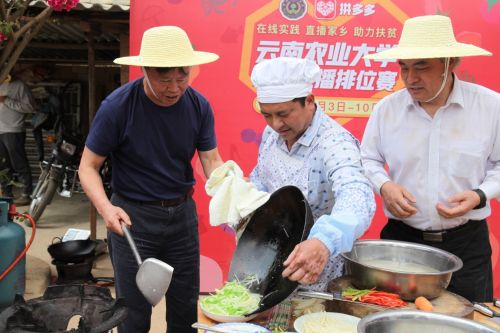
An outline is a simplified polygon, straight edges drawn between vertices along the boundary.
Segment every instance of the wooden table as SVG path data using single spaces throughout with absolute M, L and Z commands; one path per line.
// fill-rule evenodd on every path
M 497 324 L 488 317 L 476 311 L 474 311 L 474 321 L 477 321 L 487 325 L 496 329 L 500 330 L 500 325 Z M 208 324 L 216 324 L 215 322 L 208 318 L 204 315 L 199 307 L 198 308 L 198 322 Z M 488 305 L 493 308 L 496 308 L 490 303 L 485 303 Z M 204 332 L 201 330 L 199 330 L 199 332 Z M 253 322 L 254 320 L 250 321 Z

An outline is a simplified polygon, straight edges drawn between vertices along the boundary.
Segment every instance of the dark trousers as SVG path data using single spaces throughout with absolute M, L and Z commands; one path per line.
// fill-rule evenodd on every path
M 0 134 L 0 170 L 7 170 L 6 178 L 2 177 L 0 184 L 5 196 L 11 196 L 12 192 L 12 184 L 9 183 L 12 181 L 12 173 L 15 172 L 18 174 L 19 178 L 23 185 L 23 189 L 22 190 L 23 194 L 31 195 L 33 189 L 32 186 L 32 176 L 31 171 L 25 150 L 25 139 L 26 135 L 25 131 L 20 133 L 6 133 Z
M 130 202 L 114 193 L 111 202 L 125 210 L 130 217 L 132 222 L 131 233 L 142 259 L 155 258 L 165 262 L 174 268 L 172 280 L 166 295 L 167 307 L 167 314 L 166 318 L 169 333 L 196 333 L 195 329 L 191 328 L 192 324 L 197 321 L 197 302 L 199 295 L 199 271 L 200 259 L 198 228 L 198 221 L 195 204 L 190 195 L 185 202 L 173 207 L 164 207 Z M 128 317 L 119 325 L 118 333 L 145 333 L 149 332 L 151 320 L 152 307 L 138 290 L 135 279 L 138 267 L 129 245 L 125 238 L 113 233 L 108 233 L 108 243 L 115 276 L 115 285 L 118 297 L 125 298 L 128 310 Z
M 486 220 L 476 221 L 469 221 L 466 227 L 449 233 L 449 237 L 445 237 L 442 242 L 423 240 L 420 231 L 409 226 L 398 220 L 389 219 L 389 221 L 381 232 L 381 238 L 411 242 L 432 246 L 451 253 L 459 257 L 463 262 L 463 268 L 453 274 L 447 290 L 460 295 L 471 301 L 484 302 L 491 302 L 493 298 L 493 280 L 491 256 L 492 252 L 489 240 L 489 234 Z

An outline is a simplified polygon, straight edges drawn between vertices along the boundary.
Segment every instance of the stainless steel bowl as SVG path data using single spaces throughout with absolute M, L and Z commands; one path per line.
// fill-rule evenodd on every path
M 462 268 L 462 260 L 451 253 L 429 246 L 406 242 L 387 240 L 362 240 L 354 243 L 353 248 L 350 252 L 341 254 L 346 260 L 347 273 L 351 275 L 351 281 L 354 286 L 361 289 L 367 289 L 374 288 L 399 294 L 402 299 L 412 301 L 419 296 L 423 296 L 429 299 L 439 296 L 447 287 L 450 281 L 452 273 Z M 394 267 L 382 268 L 369 263 L 389 261 L 402 265 L 418 265 L 429 268 L 429 272 L 412 272 L 392 268 Z
M 362 318 L 357 327 L 357 333 L 415 333 L 430 332 L 449 333 L 498 333 L 497 330 L 471 320 L 454 317 L 442 314 L 413 310 L 389 310 L 381 312 L 375 313 Z

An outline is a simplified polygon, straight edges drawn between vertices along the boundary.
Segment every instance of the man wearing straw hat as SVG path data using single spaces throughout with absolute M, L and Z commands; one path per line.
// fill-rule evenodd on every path
M 197 151 L 207 179 L 213 170 L 223 164 L 216 145 L 213 112 L 209 103 L 199 92 L 188 85 L 191 66 L 212 62 L 219 58 L 216 54 L 194 50 L 186 33 L 180 28 L 173 26 L 160 26 L 145 31 L 142 41 L 140 55 L 115 59 L 115 63 L 141 67 L 144 76 L 128 83 L 111 93 L 100 106 L 87 139 L 79 170 L 80 177 L 83 188 L 103 218 L 108 230 L 108 242 L 115 275 L 117 295 L 125 298 L 128 306 L 128 316 L 119 327 L 119 332 L 149 332 L 151 317 L 151 306 L 137 288 L 135 280 L 137 266 L 130 248 L 122 233 L 121 223 L 128 224 L 142 259 L 153 257 L 170 264 L 174 269 L 172 280 L 166 296 L 168 306 L 167 323 L 169 332 L 196 332 L 189 326 L 197 320 L 197 301 L 199 294 L 199 245 L 196 207 L 192 198 L 194 179 L 191 163 L 193 155 Z M 99 174 L 99 170 L 107 156 L 111 157 L 113 166 L 112 185 L 114 193 L 110 201 L 106 196 Z
M 305 59 L 281 57 L 262 61 L 253 68 L 251 79 L 256 89 L 260 110 L 267 124 L 262 137 L 257 164 L 250 176 L 250 180 L 262 191 L 272 192 L 286 185 L 294 185 L 300 189 L 309 202 L 315 222 L 306 240 L 296 246 L 284 263 L 286 267 L 283 276 L 303 284 L 310 285 L 308 289 L 319 291 L 326 291 L 328 284 L 332 279 L 343 275 L 343 260 L 337 254 L 351 250 L 354 241 L 361 236 L 369 225 L 375 209 L 374 196 L 369 182 L 363 174 L 360 158 L 358 141 L 345 129 L 325 114 L 315 102 L 315 98 L 312 93 L 313 85 L 319 78 L 320 68 L 316 63 Z
M 459 57 L 487 55 L 492 53 L 475 46 L 456 42 L 450 19 L 444 16 L 423 16 L 410 19 L 405 22 L 398 46 L 379 53 L 366 56 L 367 59 L 398 59 L 402 79 L 407 87 L 384 98 L 376 106 L 367 124 L 362 142 L 362 160 L 366 174 L 383 199 L 385 212 L 389 219 L 381 234 L 382 238 L 414 242 L 433 246 L 450 252 L 460 257 L 464 264 L 462 269 L 454 273 L 448 289 L 473 301 L 492 301 L 492 273 L 491 250 L 486 219 L 491 213 L 489 200 L 500 196 L 500 94 L 481 86 L 462 81 L 453 72 L 459 61 Z M 389 171 L 384 169 L 386 163 Z

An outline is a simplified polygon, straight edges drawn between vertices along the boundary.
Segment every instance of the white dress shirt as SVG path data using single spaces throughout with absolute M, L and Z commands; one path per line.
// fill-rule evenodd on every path
M 487 199 L 500 198 L 500 94 L 479 85 L 461 81 L 455 76 L 454 86 L 446 104 L 440 108 L 433 117 L 429 116 L 419 104 L 413 101 L 406 88 L 388 96 L 377 103 L 365 129 L 361 147 L 361 154 L 365 173 L 378 193 L 385 182 L 394 181 L 409 190 L 416 198 L 417 214 L 403 220 L 409 225 L 420 230 L 442 230 L 458 226 L 470 219 L 479 220 L 488 217 L 491 212 L 489 201 L 485 208 L 473 210 L 460 217 L 449 219 L 440 216 L 434 206 L 440 202 L 446 205 L 449 197 L 460 192 L 478 188 L 485 192 Z M 397 219 L 384 207 L 386 216 Z M 384 167 L 387 163 L 388 173 Z

